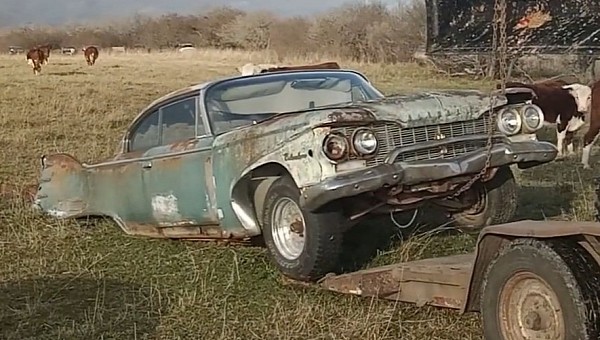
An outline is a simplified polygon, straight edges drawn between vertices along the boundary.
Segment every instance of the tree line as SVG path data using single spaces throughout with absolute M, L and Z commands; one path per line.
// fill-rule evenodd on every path
M 0 35 L 0 48 L 4 51 L 14 45 L 26 48 L 41 44 L 51 44 L 55 47 L 93 45 L 101 47 L 124 46 L 129 48 L 142 46 L 146 49 L 155 50 L 171 49 L 180 43 L 190 43 L 199 48 L 223 48 L 247 50 L 271 50 L 281 58 L 289 56 L 302 56 L 318 54 L 333 55 L 359 62 L 396 62 L 409 60 L 415 51 L 424 48 L 426 33 L 426 13 L 424 0 L 414 0 L 408 3 L 402 3 L 391 10 L 381 3 L 361 4 L 348 4 L 313 17 L 301 17 L 283 18 L 267 11 L 246 12 L 229 7 L 221 7 L 192 15 L 175 14 L 171 13 L 156 17 L 134 16 L 124 21 L 108 23 L 100 26 L 26 27 L 15 28 Z

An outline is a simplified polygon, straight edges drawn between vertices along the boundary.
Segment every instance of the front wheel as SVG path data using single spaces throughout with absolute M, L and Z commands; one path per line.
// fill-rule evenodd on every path
M 343 216 L 341 211 L 332 211 L 313 213 L 300 208 L 299 201 L 300 192 L 292 179 L 288 176 L 283 176 L 274 182 L 268 189 L 263 207 L 262 222 L 264 240 L 272 261 L 283 274 L 293 279 L 304 281 L 310 281 L 318 279 L 334 269 L 337 263 L 342 248 Z
M 463 194 L 468 201 L 471 202 L 471 206 L 465 210 L 450 213 L 457 226 L 466 228 L 479 229 L 489 225 L 508 223 L 516 213 L 518 201 L 518 186 L 511 170 L 507 165 L 499 168 L 494 177 L 485 183 L 477 182 L 468 190 Z
M 509 339 L 519 340 L 532 339 L 598 339 L 600 332 L 600 321 L 596 316 L 600 307 L 600 284 L 595 278 L 598 274 L 598 266 L 589 253 L 575 242 L 567 239 L 562 240 L 542 241 L 534 239 L 517 239 L 503 248 L 497 257 L 487 268 L 482 288 L 480 309 L 482 314 L 484 338 L 492 340 Z

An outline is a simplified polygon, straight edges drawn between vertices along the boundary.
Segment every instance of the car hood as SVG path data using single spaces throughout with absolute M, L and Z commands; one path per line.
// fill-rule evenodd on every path
M 432 91 L 393 95 L 377 101 L 348 104 L 350 108 L 361 109 L 372 113 L 376 120 L 394 121 L 400 124 L 403 128 L 468 120 L 474 119 L 479 117 L 491 108 L 490 95 L 479 91 L 469 90 L 447 90 L 445 91 Z M 494 107 L 508 103 L 504 96 L 496 96 Z
M 468 120 L 477 118 L 490 109 L 492 103 L 490 94 L 474 90 L 433 90 L 414 93 L 403 93 L 392 95 L 382 99 L 368 102 L 358 102 L 319 108 L 319 111 L 290 114 L 290 118 L 296 120 L 304 115 L 314 124 L 343 121 L 344 120 L 375 120 L 394 121 L 400 124 L 403 128 Z M 502 95 L 495 95 L 494 107 L 507 104 L 507 98 Z

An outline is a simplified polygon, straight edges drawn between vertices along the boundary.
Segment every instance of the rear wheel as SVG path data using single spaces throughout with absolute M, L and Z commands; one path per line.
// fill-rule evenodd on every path
M 518 196 L 517 192 L 518 186 L 511 170 L 507 165 L 499 168 L 494 177 L 485 183 L 477 182 L 459 198 L 471 203 L 470 208 L 457 212 L 450 213 L 455 222 L 458 227 L 474 229 L 480 229 L 489 225 L 500 224 L 510 222 L 517 210 Z
M 262 221 L 264 242 L 270 254 L 272 261 L 283 274 L 293 279 L 305 281 L 310 281 L 318 279 L 334 269 L 342 249 L 343 215 L 340 211 L 330 211 L 319 213 L 313 213 L 300 208 L 299 199 L 300 193 L 294 181 L 288 176 L 283 176 L 273 182 L 268 189 L 263 207 Z
M 596 316 L 599 307 L 600 285 L 597 279 L 590 279 L 598 276 L 598 266 L 589 253 L 577 244 L 568 240 L 551 241 L 547 242 L 533 239 L 517 239 L 503 248 L 498 256 L 488 267 L 482 287 L 481 306 L 485 339 L 509 339 L 513 340 L 528 339 L 594 339 L 599 337 L 600 321 Z

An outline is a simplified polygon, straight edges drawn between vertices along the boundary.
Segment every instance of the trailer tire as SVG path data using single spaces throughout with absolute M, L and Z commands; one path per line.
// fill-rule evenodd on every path
M 300 192 L 292 178 L 288 176 L 282 176 L 273 182 L 267 191 L 264 203 L 262 216 L 263 238 L 273 264 L 286 276 L 293 279 L 303 281 L 312 281 L 320 278 L 335 269 L 342 249 L 343 225 L 344 221 L 342 211 L 334 209 L 324 212 L 314 213 L 301 208 L 299 202 Z M 291 208 L 288 215 L 289 221 L 284 217 L 285 208 Z
M 541 240 L 523 238 L 514 240 L 501 249 L 498 255 L 487 268 L 482 286 L 480 310 L 483 318 L 483 330 L 485 339 L 527 339 L 534 338 L 563 339 L 596 339 L 600 333 L 600 319 L 596 316 L 600 310 L 600 293 L 599 266 L 588 252 L 571 239 Z
M 486 183 L 476 182 L 469 192 L 483 196 L 477 203 L 480 207 L 474 206 L 472 211 L 467 210 L 451 213 L 455 225 L 460 228 L 479 230 L 485 226 L 506 223 L 511 221 L 517 211 L 518 199 L 518 186 L 512 171 L 509 166 L 503 166 L 498 169 L 496 175 Z

